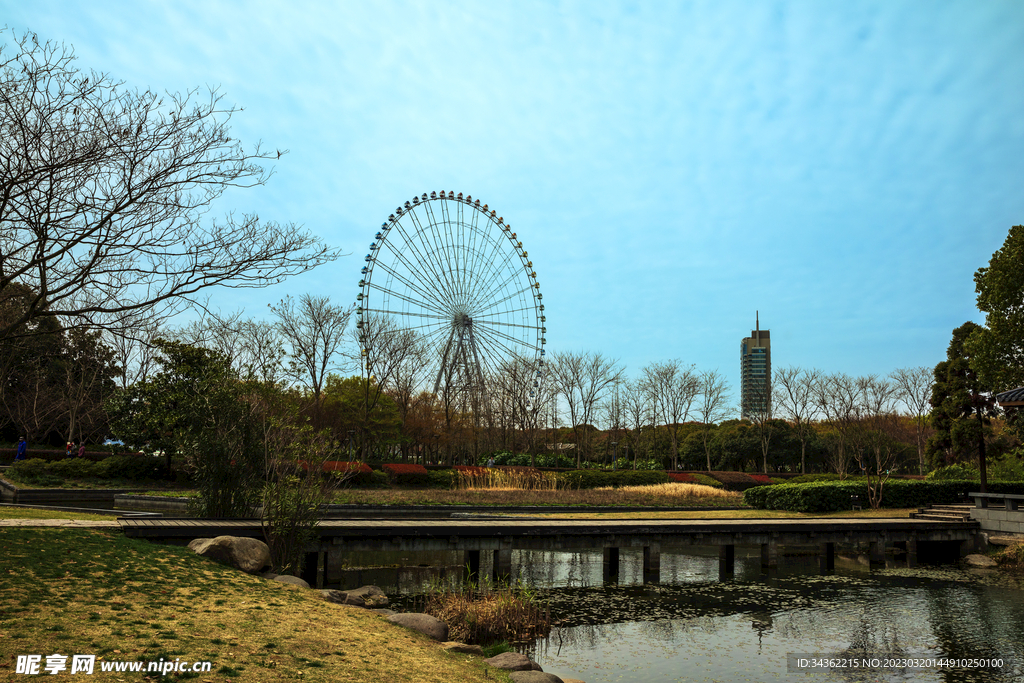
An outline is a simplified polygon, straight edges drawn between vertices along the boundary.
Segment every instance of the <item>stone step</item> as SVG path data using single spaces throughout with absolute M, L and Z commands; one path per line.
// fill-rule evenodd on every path
M 924 519 L 936 521 L 955 522 L 963 522 L 970 521 L 969 515 L 966 516 L 958 514 L 948 514 L 940 512 L 930 511 L 923 511 L 916 513 L 911 513 L 911 518 L 918 519 Z

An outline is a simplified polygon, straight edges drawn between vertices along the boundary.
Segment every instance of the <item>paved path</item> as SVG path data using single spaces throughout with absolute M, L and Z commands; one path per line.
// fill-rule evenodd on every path
M 83 520 L 61 519 L 0 519 L 0 527 L 46 527 L 69 528 L 119 528 L 120 526 L 117 520 Z

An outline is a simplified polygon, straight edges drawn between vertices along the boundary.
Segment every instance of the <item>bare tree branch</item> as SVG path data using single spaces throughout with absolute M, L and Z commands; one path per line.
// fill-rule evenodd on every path
M 336 258 L 339 253 L 297 226 L 261 222 L 256 215 L 229 213 L 219 221 L 207 217 L 213 203 L 229 188 L 262 186 L 271 175 L 259 163 L 281 156 L 256 147 L 248 152 L 229 136 L 228 123 L 237 109 L 225 106 L 218 91 L 163 94 L 128 90 L 104 74 L 79 72 L 72 49 L 25 35 L 0 48 L 0 295 L 13 286 L 24 285 L 34 292 L 20 317 L 0 322 L 0 339 L 25 331 L 24 323 L 39 317 L 63 317 L 80 327 L 125 326 L 125 318 L 144 312 L 163 314 L 197 303 L 197 296 L 214 286 L 263 287 Z

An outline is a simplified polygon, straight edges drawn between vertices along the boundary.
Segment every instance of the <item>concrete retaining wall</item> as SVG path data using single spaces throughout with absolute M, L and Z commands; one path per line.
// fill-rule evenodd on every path
M 984 508 L 976 507 L 971 509 L 971 519 L 979 522 L 983 531 L 1020 534 L 1024 534 L 1024 509 L 1012 510 L 1001 508 Z

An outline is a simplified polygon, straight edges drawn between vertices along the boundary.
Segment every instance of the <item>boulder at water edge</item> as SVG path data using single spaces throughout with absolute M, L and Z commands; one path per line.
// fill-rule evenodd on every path
M 188 547 L 195 552 L 200 555 L 228 565 L 251 574 L 259 573 L 263 568 L 270 565 L 270 553 L 267 544 L 259 540 L 245 537 L 221 536 L 214 538 L 201 538 L 195 539 L 189 543 Z
M 304 579 L 289 575 L 278 575 L 271 580 L 297 586 L 302 588 L 309 589 L 310 585 Z
M 385 593 L 378 587 L 373 585 L 367 585 L 347 592 L 348 599 L 352 600 L 355 599 L 362 600 L 363 604 L 368 608 L 372 608 L 385 607 L 389 604 L 389 600 Z
M 448 642 L 442 643 L 442 648 L 449 652 L 479 656 L 482 657 L 484 653 L 482 647 L 478 645 L 471 645 L 454 641 L 450 641 Z
M 401 613 L 388 617 L 388 621 L 421 632 L 433 639 L 439 641 L 444 642 L 448 640 L 448 625 L 432 616 L 420 613 Z
M 346 605 L 370 608 L 377 608 L 390 604 L 387 597 L 378 587 L 370 585 L 349 591 L 331 590 L 324 590 L 320 591 L 326 601 Z
M 513 671 L 542 671 L 540 665 L 534 662 L 524 655 L 517 652 L 504 652 L 488 659 L 482 661 L 490 667 Z
M 978 567 L 991 568 L 997 566 L 997 562 L 991 558 L 987 556 L 979 554 L 969 554 L 964 559 L 965 565 L 973 567 Z
M 510 678 L 513 683 L 564 683 L 563 679 L 553 674 L 537 671 L 514 671 L 510 674 Z

